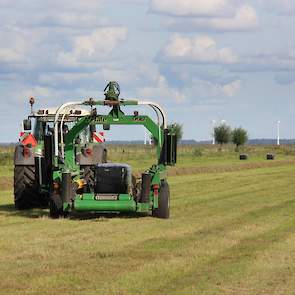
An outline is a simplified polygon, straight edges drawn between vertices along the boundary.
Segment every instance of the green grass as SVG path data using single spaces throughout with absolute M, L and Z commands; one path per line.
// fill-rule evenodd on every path
M 47 216 L 47 210 L 15 211 L 12 204 L 12 191 L 2 192 L 0 200 L 0 293 L 7 294 L 185 294 L 295 294 L 295 200 L 294 191 L 295 167 L 293 163 L 289 162 L 290 156 L 282 153 L 278 156 L 282 161 L 275 167 L 243 169 L 244 164 L 236 160 L 236 155 L 228 153 L 224 158 L 214 155 L 206 155 L 194 158 L 185 154 L 180 156 L 181 162 L 179 166 L 190 167 L 197 165 L 211 168 L 214 164 L 225 167 L 238 166 L 243 170 L 228 172 L 211 170 L 207 173 L 169 177 L 171 192 L 171 218 L 167 220 L 160 220 L 149 217 L 112 216 L 112 218 L 93 216 L 89 218 L 74 217 L 70 219 L 50 220 Z M 259 163 L 263 161 L 262 154 L 258 154 L 248 163 Z M 136 165 L 141 159 L 131 159 Z M 141 169 L 142 165 L 138 163 L 136 169 Z
M 0 166 L 0 177 L 13 177 L 13 166 L 11 165 L 2 165 L 4 166 Z
M 239 152 L 235 152 L 235 147 L 232 145 L 223 146 L 221 151 L 218 145 L 199 145 L 195 146 L 189 145 L 180 145 L 178 148 L 178 166 L 182 166 L 209 165 L 213 166 L 218 165 L 222 165 L 226 162 L 232 164 L 241 162 L 238 160 Z M 129 163 L 136 170 L 146 169 L 156 162 L 157 162 L 155 149 L 153 146 L 135 145 L 108 145 L 108 158 L 115 162 L 120 162 Z M 277 146 L 268 145 L 262 146 L 255 146 L 250 146 L 241 147 L 240 152 L 246 153 L 250 156 L 250 161 L 265 161 L 265 157 L 268 152 L 276 154 L 276 158 L 280 160 L 293 159 L 295 155 L 295 145 Z M 9 146 L 10 147 L 0 147 L 0 176 L 4 176 L 7 168 L 12 172 L 11 167 L 13 163 L 13 147 Z

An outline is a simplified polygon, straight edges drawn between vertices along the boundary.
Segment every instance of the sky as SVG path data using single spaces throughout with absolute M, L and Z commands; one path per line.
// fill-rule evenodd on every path
M 280 119 L 281 137 L 295 139 L 295 0 L 289 0 L 87 0 L 13 0 L 0 0 L 0 89 L 1 93 L 0 142 L 14 142 L 18 140 L 21 122 L 29 113 L 28 97 L 34 96 L 37 101 L 35 109 L 56 106 L 68 101 L 86 99 L 90 97 L 102 99 L 104 86 L 111 80 L 118 81 L 121 87 L 121 97 L 155 101 L 165 108 L 170 123 L 176 122 L 182 124 L 185 139 L 205 140 L 211 138 L 212 120 L 218 123 L 223 120 L 233 128 L 241 126 L 248 130 L 250 138 L 274 138 L 276 134 L 276 124 Z M 144 133 L 142 128 L 113 128 L 109 135 L 110 139 L 124 140 L 143 139 Z M 139 111 L 142 115 L 146 110 L 140 107 Z

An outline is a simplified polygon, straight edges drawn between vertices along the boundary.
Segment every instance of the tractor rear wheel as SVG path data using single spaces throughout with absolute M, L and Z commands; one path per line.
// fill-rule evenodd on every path
M 169 186 L 167 182 L 168 181 L 162 181 L 161 184 L 159 194 L 158 204 L 158 208 L 157 208 L 152 211 L 152 215 L 155 217 L 164 219 L 168 219 L 170 215 L 170 193 Z
M 48 202 L 46 196 L 39 194 L 38 185 L 35 180 L 35 166 L 15 166 L 14 171 L 14 200 L 15 208 L 21 210 L 25 209 L 29 209 L 39 207 L 48 207 Z
M 102 163 L 107 163 L 107 151 L 108 150 L 104 149 L 102 159 Z

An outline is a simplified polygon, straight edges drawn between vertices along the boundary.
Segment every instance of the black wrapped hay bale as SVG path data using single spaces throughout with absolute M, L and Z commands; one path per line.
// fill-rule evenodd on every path
M 241 159 L 239 160 L 248 160 L 248 155 L 246 154 L 240 154 L 239 158 Z
M 114 193 L 115 194 L 124 194 L 128 193 L 129 189 L 131 186 L 131 181 L 132 175 L 130 166 L 126 164 L 114 163 L 104 163 L 100 164 L 97 164 L 95 168 L 95 186 L 94 193 L 110 194 Z
M 274 160 L 275 159 L 275 155 L 271 153 L 269 153 L 266 155 L 266 159 L 269 160 Z

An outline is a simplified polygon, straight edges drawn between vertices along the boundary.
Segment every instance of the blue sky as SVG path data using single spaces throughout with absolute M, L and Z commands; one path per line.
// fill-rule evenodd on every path
M 49 1 L 37 0 L 0 0 L 0 75 L 1 107 L 0 142 L 16 142 L 20 128 L 20 122 L 28 111 L 28 97 L 33 96 L 37 98 L 37 107 L 58 105 L 69 100 L 79 100 L 90 97 L 102 98 L 102 91 L 108 80 L 116 80 L 120 83 L 123 97 L 136 97 L 143 100 L 153 100 L 163 105 L 168 114 L 169 121 L 183 123 L 185 139 L 210 139 L 211 122 L 224 120 L 233 127 L 242 126 L 248 130 L 251 138 L 268 138 L 276 136 L 276 121 L 281 120 L 281 135 L 285 138 L 295 138 L 295 38 L 293 32 L 295 25 L 295 0 L 258 0 L 254 1 L 232 0 L 83 0 L 53 0 Z M 127 129 L 122 132 L 115 127 L 109 137 L 115 139 L 143 139 L 143 129 Z

